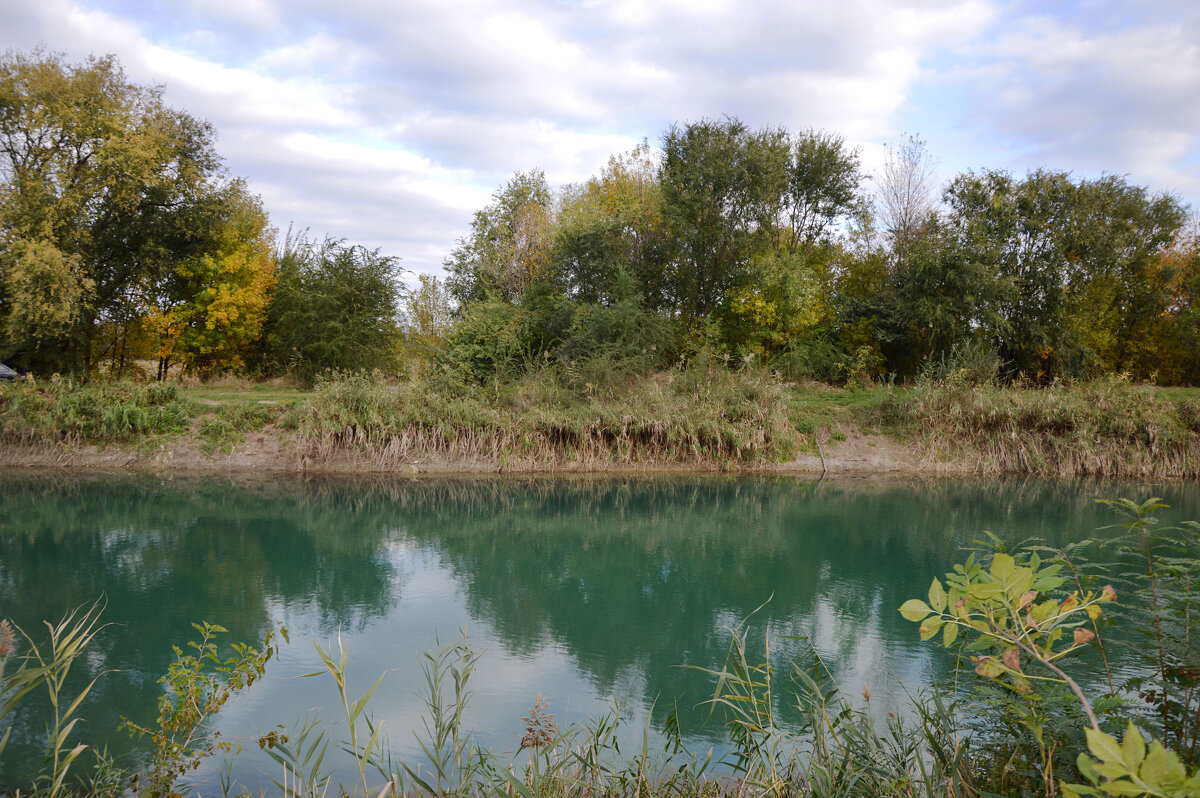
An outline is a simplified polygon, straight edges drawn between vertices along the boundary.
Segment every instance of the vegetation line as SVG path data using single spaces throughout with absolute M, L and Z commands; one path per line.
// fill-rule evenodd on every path
M 1200 476 L 1200 391 L 1165 390 L 1108 380 L 1038 390 L 926 380 L 910 388 L 877 387 L 853 391 L 789 384 L 762 368 L 737 371 L 695 362 L 616 386 L 604 395 L 580 394 L 552 374 L 535 373 L 507 385 L 498 397 L 450 391 L 428 382 L 393 384 L 376 374 L 342 373 L 319 378 L 313 391 L 263 405 L 253 389 L 225 390 L 223 402 L 199 401 L 197 392 L 170 382 L 149 385 L 30 380 L 0 387 L 0 464 L 209 469 L 270 468 L 275 470 L 385 472 L 677 470 L 856 472 L 1012 473 L 1062 477 L 1189 478 Z

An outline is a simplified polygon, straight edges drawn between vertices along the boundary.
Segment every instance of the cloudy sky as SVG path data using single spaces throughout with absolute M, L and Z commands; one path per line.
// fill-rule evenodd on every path
M 653 144 L 671 123 L 732 114 L 751 124 L 830 129 L 861 148 L 866 166 L 878 167 L 886 144 L 911 131 L 925 137 L 944 177 L 969 168 L 1004 168 L 1017 173 L 1043 166 L 1088 176 L 1111 171 L 1200 206 L 1200 4 L 1193 0 L 1043 2 L 838 0 L 340 0 L 0 0 L 0 48 L 45 47 L 77 59 L 113 52 L 137 82 L 165 84 L 168 102 L 214 123 L 228 168 L 261 194 L 276 226 L 294 225 L 382 248 L 414 272 L 434 273 L 477 209 L 513 171 L 541 167 L 554 185 L 584 179 L 609 158 L 647 137 Z

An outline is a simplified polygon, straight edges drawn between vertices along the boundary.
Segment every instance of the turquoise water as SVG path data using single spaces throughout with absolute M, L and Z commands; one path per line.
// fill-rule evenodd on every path
M 0 614 L 31 630 L 103 595 L 108 626 L 77 667 L 80 680 L 105 672 L 82 708 L 81 739 L 121 755 L 144 757 L 146 749 L 115 730 L 122 716 L 150 724 L 173 648 L 195 637 L 191 622 L 205 620 L 229 627 L 229 640 L 256 640 L 277 620 L 291 628 L 291 642 L 269 666 L 266 678 L 224 709 L 213 728 L 251 748 L 233 760 L 233 777 L 252 790 L 279 773 L 257 750 L 256 736 L 318 713 L 332 723 L 341 713 L 332 679 L 301 676 L 320 668 L 312 642 L 335 646 L 338 635 L 349 650 L 352 698 L 386 673 L 370 707 L 397 756 L 420 759 L 414 733 L 422 729 L 420 653 L 464 634 L 481 655 L 468 720 L 483 745 L 505 752 L 517 748 L 524 716 L 541 693 L 560 724 L 599 715 L 617 703 L 628 718 L 625 751 L 638 746 L 647 719 L 654 729 L 676 708 L 687 743 L 697 750 L 721 746 L 721 734 L 697 704 L 711 694 L 712 682 L 699 668 L 718 668 L 728 648 L 726 628 L 748 618 L 754 641 L 769 633 L 779 662 L 811 642 L 850 697 L 870 686 L 874 711 L 904 710 L 905 690 L 918 691 L 945 663 L 895 611 L 902 601 L 922 593 L 987 528 L 1008 541 L 1037 536 L 1054 545 L 1081 538 L 1114 519 L 1093 498 L 1162 496 L 1173 506 L 1169 518 L 1200 518 L 1200 487 L 1193 484 L 1145 484 L 1015 480 L 824 480 L 693 476 L 412 480 L 95 476 L 10 471 L 0 475 Z M 44 720 L 33 696 L 17 719 L 0 776 L 0 785 L 20 786 L 36 768 Z M 196 773 L 197 783 L 213 785 L 223 765 L 214 757 Z

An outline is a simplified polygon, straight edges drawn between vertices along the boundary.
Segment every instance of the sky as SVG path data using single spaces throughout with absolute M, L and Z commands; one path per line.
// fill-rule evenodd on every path
M 882 166 L 888 145 L 911 133 L 924 138 L 943 181 L 967 169 L 1064 169 L 1084 178 L 1112 172 L 1200 208 L 1200 2 L 1189 0 L 1042 2 L 959 0 L 413 0 L 0 0 L 0 49 L 46 48 L 80 62 L 90 55 L 115 54 L 134 82 L 163 85 L 168 103 L 214 124 L 227 169 L 261 195 L 274 224 L 381 248 L 413 273 L 435 274 L 479 207 L 517 170 L 542 169 L 553 186 L 585 180 L 609 160 L 646 138 L 654 145 L 671 124 L 734 115 L 750 125 L 829 130 L 859 149 L 868 172 Z

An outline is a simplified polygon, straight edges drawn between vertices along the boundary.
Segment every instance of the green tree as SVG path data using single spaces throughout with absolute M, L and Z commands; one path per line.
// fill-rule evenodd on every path
M 552 193 L 541 170 L 516 173 L 506 186 L 494 193 L 492 203 L 476 212 L 469 236 L 461 240 L 443 263 L 448 273 L 447 285 L 451 295 L 464 310 L 472 302 L 491 297 L 514 303 L 534 281 L 545 275 L 554 238 L 555 224 Z
M 1114 359 L 1125 360 L 1139 328 L 1152 308 L 1153 288 L 1145 278 L 1155 260 L 1173 240 L 1183 221 L 1183 209 L 1175 197 L 1153 194 L 1116 176 L 1074 182 L 1067 173 L 1038 170 L 1019 182 L 1004 172 L 967 173 L 956 178 L 946 191 L 949 231 L 962 258 L 992 274 L 1003 284 L 997 292 L 996 326 L 988 330 L 1004 360 L 1026 375 L 1044 378 L 1112 367 L 1089 342 L 1089 331 L 1102 327 L 1113 330 Z
M 214 219 L 221 174 L 210 125 L 163 104 L 161 88 L 131 84 L 112 55 L 68 65 L 59 54 L 9 52 L 0 59 L 0 272 L 0 313 L 5 314 L 3 352 L 32 371 L 89 371 L 147 311 L 149 291 L 175 262 L 199 255 L 208 243 L 206 222 Z
M 308 381 L 326 369 L 361 370 L 397 365 L 400 288 L 398 259 L 364 247 L 328 238 L 318 245 L 301 236 L 288 236 L 276 258 L 278 283 L 270 302 L 258 366 L 264 373 L 292 373 Z
M 841 220 L 847 220 L 861 211 L 863 204 L 861 189 L 862 179 L 858 150 L 848 149 L 841 136 L 810 130 L 795 135 L 790 142 L 791 155 L 787 168 L 787 185 L 784 201 L 784 229 L 788 234 L 779 248 L 793 254 L 823 243 L 828 243 L 835 235 L 835 225 Z
M 665 270 L 670 258 L 672 242 L 664 223 L 662 196 L 658 179 L 658 160 L 644 142 L 629 153 L 612 157 L 599 175 L 582 184 L 565 188 L 553 256 L 553 281 L 569 296 L 582 302 L 610 304 L 638 294 L 652 310 L 662 308 L 666 302 Z
M 689 327 L 711 315 L 727 297 L 748 283 L 752 258 L 774 239 L 788 180 L 789 146 L 785 130 L 777 129 L 752 130 L 735 118 L 720 121 L 705 120 L 670 128 L 664 136 L 661 182 L 666 221 L 677 246 L 668 274 L 668 292 L 675 308 Z

